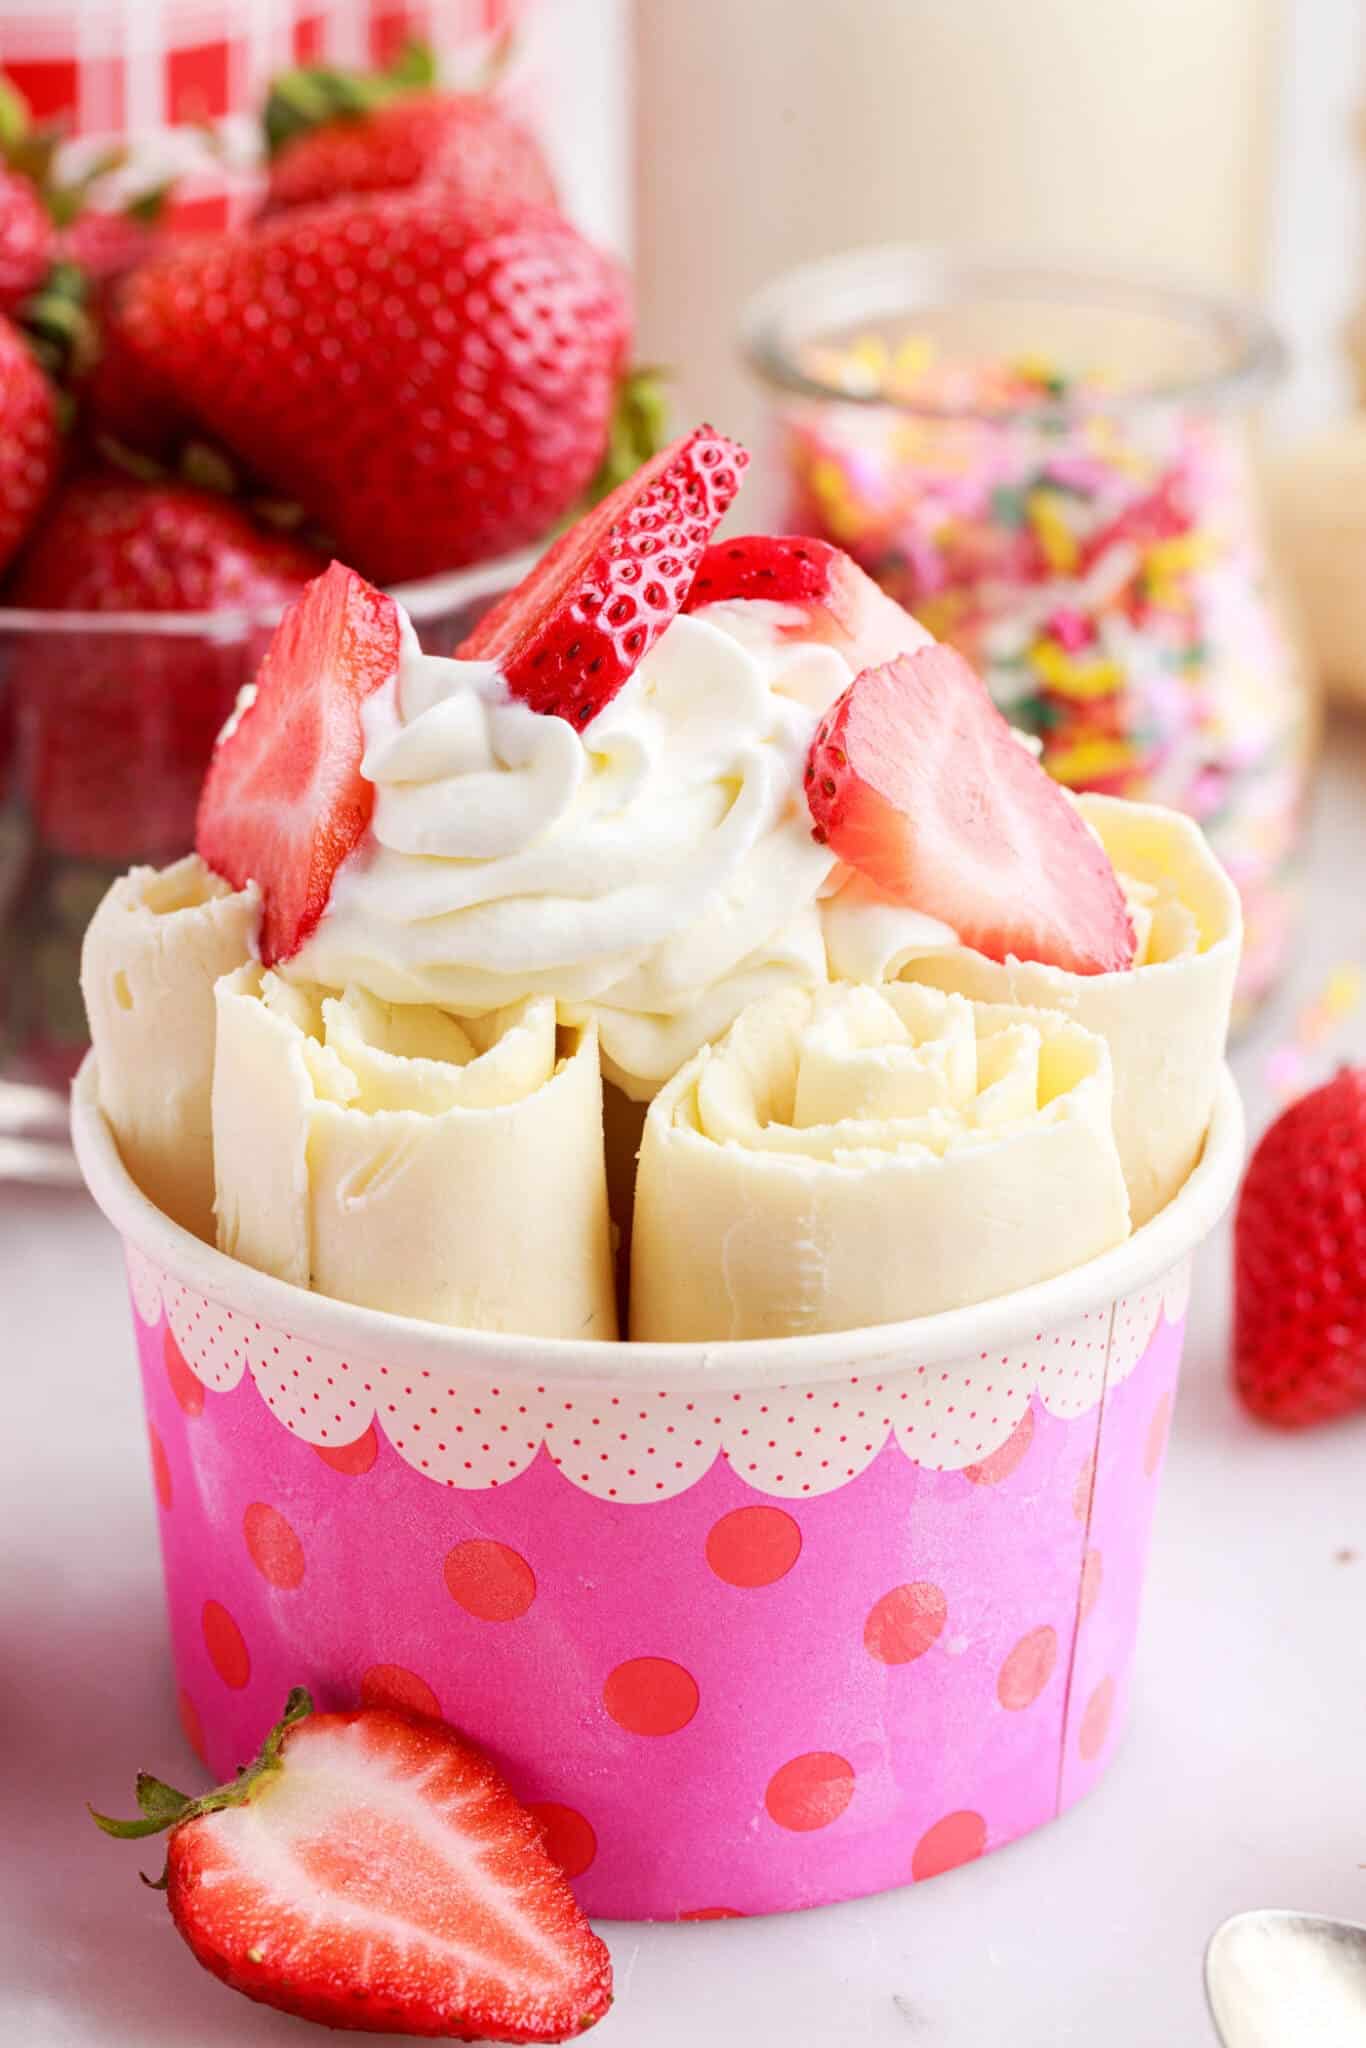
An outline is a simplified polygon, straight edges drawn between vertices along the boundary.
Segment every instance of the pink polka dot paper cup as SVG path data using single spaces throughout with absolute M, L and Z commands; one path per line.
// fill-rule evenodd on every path
M 1191 1256 L 1229 1201 L 1243 1155 L 1238 1097 L 1225 1075 L 1203 1159 L 1177 1198 L 1122 1247 L 1063 1277 L 967 1310 L 839 1336 L 706 1346 L 575 1343 L 448 1330 L 315 1297 L 239 1265 L 173 1226 L 131 1184 L 99 1114 L 90 1059 L 75 1085 L 74 1134 L 86 1180 L 126 1243 L 181 1707 L 188 1738 L 220 1777 L 254 1749 L 294 1683 L 331 1705 L 394 1699 L 446 1717 L 487 1747 L 538 1813 L 586 1908 L 602 1917 L 686 1919 L 794 1910 L 923 1880 L 1048 1822 L 1083 1796 L 1106 1765 L 1122 1719 L 1153 1505 L 1180 1356 Z

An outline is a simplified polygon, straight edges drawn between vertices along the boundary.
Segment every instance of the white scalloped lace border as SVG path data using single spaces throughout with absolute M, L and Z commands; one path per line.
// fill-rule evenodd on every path
M 341 1447 L 376 1423 L 408 1464 L 437 1482 L 473 1490 L 504 1484 L 528 1467 L 543 1445 L 568 1479 L 595 1497 L 640 1503 L 678 1495 L 701 1478 L 720 1453 L 756 1491 L 791 1498 L 829 1493 L 858 1476 L 893 1436 L 910 1460 L 931 1470 L 960 1470 L 986 1460 L 1012 1437 L 1035 1391 L 1048 1412 L 1063 1419 L 1082 1415 L 1099 1403 L 1108 1368 L 1112 1386 L 1131 1374 L 1164 1318 L 1174 1325 L 1185 1317 L 1190 1281 L 1189 1255 L 1160 1282 L 1001 1352 L 982 1353 L 950 1366 L 915 1366 L 807 1388 L 696 1392 L 518 1381 L 508 1385 L 396 1367 L 314 1346 L 236 1314 L 175 1281 L 129 1247 L 130 1288 L 139 1319 L 154 1328 L 163 1314 L 189 1370 L 210 1390 L 229 1392 L 249 1370 L 262 1396 L 283 1426 L 313 1446 Z

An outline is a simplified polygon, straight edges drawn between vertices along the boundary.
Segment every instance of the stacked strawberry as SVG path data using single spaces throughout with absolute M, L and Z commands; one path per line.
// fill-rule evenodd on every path
M 22 300 L 33 344 L 75 403 L 66 482 L 57 483 L 56 409 L 48 381 L 0 314 L 0 570 L 28 542 L 2 595 L 9 604 L 62 611 L 244 611 L 272 616 L 336 552 L 379 582 L 403 581 L 490 557 L 541 538 L 592 485 L 612 439 L 630 333 L 624 278 L 556 212 L 553 185 L 536 143 L 484 93 L 442 93 L 412 53 L 381 79 L 303 71 L 278 81 L 265 115 L 271 154 L 267 208 L 247 229 L 178 245 L 157 232 L 151 205 L 132 218 L 84 213 L 66 196 L 50 218 L 31 178 L 0 176 L 0 307 Z M 12 669 L 39 835 L 53 853 L 120 860 L 183 848 L 191 827 L 194 789 L 239 677 L 231 648 L 153 626 L 84 640 L 79 663 L 25 640 Z M 0 131 L 24 127 L 12 94 L 0 108 Z M 220 496 L 187 486 L 205 467 Z

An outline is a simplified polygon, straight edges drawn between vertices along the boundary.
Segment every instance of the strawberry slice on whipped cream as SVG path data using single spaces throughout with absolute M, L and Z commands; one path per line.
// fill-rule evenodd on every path
M 714 542 L 703 553 L 682 610 L 693 614 L 713 605 L 739 603 L 780 608 L 770 613 L 779 636 L 792 641 L 828 644 L 859 670 L 892 659 L 898 654 L 934 644 L 928 631 L 888 595 L 845 552 L 827 542 L 804 536 L 752 535 Z
M 1105 851 L 1059 785 L 1052 781 L 997 710 L 981 680 L 957 652 L 936 643 L 859 674 L 819 724 L 804 778 L 816 836 L 890 899 L 912 905 L 952 926 L 963 944 L 993 960 L 1029 959 L 1083 975 L 1127 970 L 1135 958 L 1135 935 L 1121 886 Z
M 360 774 L 364 745 L 360 710 L 364 700 L 396 676 L 400 654 L 400 614 L 396 603 L 336 561 L 287 608 L 256 677 L 220 735 L 202 789 L 196 823 L 196 849 L 210 868 L 240 889 L 255 880 L 263 893 L 260 956 L 267 966 L 296 952 L 323 916 L 336 870 L 362 839 L 373 811 L 374 789 Z
M 557 541 L 522 583 L 491 609 L 457 651 L 461 658 L 495 660 L 513 697 L 537 711 L 561 717 L 581 730 L 609 704 L 684 603 L 706 543 L 737 492 L 748 452 L 703 425 L 653 457 Z

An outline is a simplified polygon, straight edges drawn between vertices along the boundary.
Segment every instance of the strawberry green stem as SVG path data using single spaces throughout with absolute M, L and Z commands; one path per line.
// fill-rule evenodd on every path
M 121 1840 L 144 1839 L 206 1814 L 247 1803 L 258 1793 L 263 1783 L 281 1768 L 283 1747 L 287 1732 L 313 1712 L 312 1698 L 306 1689 L 298 1686 L 290 1691 L 282 1717 L 269 1732 L 253 1764 L 242 1767 L 231 1781 L 199 1796 L 188 1795 L 145 1772 L 137 1774 L 135 1796 L 139 1811 L 137 1819 L 116 1819 L 88 1807 L 91 1817 L 104 1833 Z M 165 1888 L 165 1872 L 158 1882 L 143 1879 L 154 1888 Z
M 303 67 L 280 74 L 272 83 L 262 117 L 267 153 L 272 156 L 292 138 L 335 119 L 357 119 L 404 93 L 428 89 L 437 82 L 437 65 L 432 50 L 418 41 L 406 44 L 386 70 L 378 73 L 352 72 L 333 67 Z

